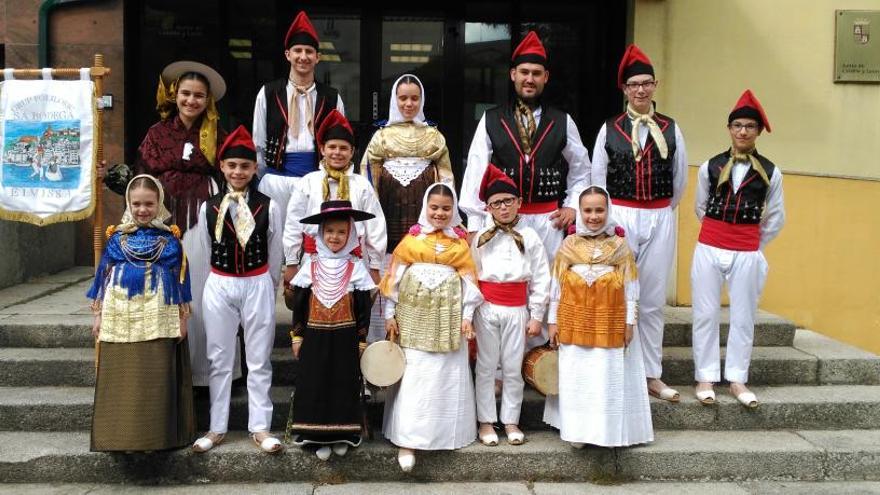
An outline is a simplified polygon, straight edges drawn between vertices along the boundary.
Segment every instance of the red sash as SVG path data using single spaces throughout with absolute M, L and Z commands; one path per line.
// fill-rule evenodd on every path
M 704 216 L 698 240 L 702 244 L 724 249 L 739 251 L 757 251 L 760 247 L 760 224 L 734 224 L 721 221 Z
M 526 305 L 528 297 L 528 282 L 499 282 L 479 281 L 480 290 L 485 300 L 490 303 L 502 306 L 517 307 Z
M 660 209 L 671 205 L 671 198 L 664 198 L 652 200 L 635 200 L 612 198 L 612 204 L 616 206 L 623 206 L 632 208 L 649 209 Z

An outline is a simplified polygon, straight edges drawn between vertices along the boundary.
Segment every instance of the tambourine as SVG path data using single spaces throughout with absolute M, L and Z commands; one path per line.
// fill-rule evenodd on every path
M 405 354 L 398 344 L 386 340 L 375 342 L 367 347 L 362 354 L 360 364 L 362 374 L 367 381 L 375 386 L 386 387 L 394 384 L 401 380 L 404 372 L 406 363 Z

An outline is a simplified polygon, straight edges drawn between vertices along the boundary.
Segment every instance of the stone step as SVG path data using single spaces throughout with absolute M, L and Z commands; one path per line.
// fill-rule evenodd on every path
M 880 429 L 880 386 L 850 385 L 831 386 L 801 386 L 751 387 L 762 403 L 756 411 L 744 408 L 722 388 L 718 388 L 718 405 L 710 407 L 702 406 L 694 397 L 692 386 L 680 387 L 682 400 L 678 405 L 651 398 L 654 427 L 658 430 L 769 430 L 792 429 Z M 0 431 L 73 431 L 90 429 L 93 397 L 93 387 L 8 387 L 0 389 Z M 527 430 L 550 430 L 543 420 L 544 398 L 531 388 L 526 388 L 520 423 Z M 292 387 L 274 387 L 271 392 L 274 405 L 273 425 L 276 431 L 283 431 L 288 417 Z M 244 431 L 247 427 L 247 397 L 245 387 L 236 387 L 233 394 L 229 429 Z M 378 390 L 367 406 L 370 422 L 375 431 L 381 429 L 384 393 Z M 197 423 L 200 431 L 207 430 L 209 403 L 203 392 L 196 396 Z
M 651 481 L 610 484 L 600 482 L 588 483 L 556 482 L 440 482 L 427 484 L 407 482 L 358 482 L 325 485 L 307 482 L 250 483 L 246 485 L 233 483 L 188 485 L 179 484 L 150 487 L 113 484 L 82 484 L 78 483 L 44 484 L 37 483 L 0 485 L 0 494 L 29 495 L 115 495 L 140 494 L 146 491 L 152 495 L 179 495 L 246 493 L 250 495 L 349 495 L 353 494 L 368 495 L 578 495 L 614 494 L 692 495 L 710 493 L 714 495 L 824 495 L 830 493 L 870 495 L 880 495 L 880 482 L 870 481 L 732 481 L 710 482 L 698 481 Z
M 753 351 L 749 383 L 756 385 L 775 385 L 876 384 L 880 383 L 880 357 L 833 340 L 811 331 L 798 330 L 793 347 L 756 347 Z M 0 386 L 81 386 L 94 384 L 94 349 L 74 348 L 0 348 Z M 691 383 L 693 379 L 693 362 L 691 349 L 687 347 L 666 347 L 663 353 L 664 380 L 670 383 Z M 287 347 L 273 350 L 273 383 L 277 385 L 292 385 L 296 370 L 296 363 Z
M 64 315 L 34 315 L 20 314 L 0 315 L 0 347 L 90 347 L 93 343 L 91 332 L 93 319 L 91 312 L 82 314 Z M 755 328 L 755 345 L 760 347 L 781 346 L 790 346 L 794 338 L 795 325 L 773 314 L 760 311 Z M 666 312 L 667 318 L 663 338 L 665 346 L 691 346 L 691 331 L 690 308 L 681 308 L 667 307 Z M 275 330 L 275 347 L 285 347 L 290 346 L 289 325 L 290 313 L 279 310 L 278 320 Z M 721 342 L 726 342 L 728 326 L 725 312 L 725 321 L 721 326 Z
M 827 431 L 798 430 L 734 432 L 694 431 L 660 431 L 651 445 L 621 449 L 588 448 L 576 451 L 550 431 L 529 432 L 526 445 L 487 447 L 477 444 L 455 451 L 419 452 L 414 472 L 403 474 L 396 464 L 396 448 L 384 439 L 369 440 L 343 458 L 334 457 L 330 462 L 321 462 L 310 452 L 294 447 L 271 457 L 259 451 L 242 432 L 231 432 L 223 444 L 207 454 L 195 454 L 186 449 L 169 452 L 125 455 L 89 452 L 89 435 L 85 432 L 0 432 L 0 479 L 8 482 L 79 483 L 229 483 L 303 481 L 322 483 L 415 481 L 422 482 L 548 481 L 701 480 L 880 480 L 880 431 L 849 430 Z
M 52 310 L 48 308 L 42 313 L 37 313 L 39 302 L 31 302 L 22 306 L 14 306 L 0 311 L 0 347 L 62 347 L 67 348 L 90 347 L 94 344 L 90 331 L 94 320 L 83 296 L 79 300 L 82 307 L 78 307 L 70 314 L 48 313 Z M 755 346 L 792 346 L 796 325 L 780 317 L 760 310 L 756 319 Z M 665 307 L 666 322 L 664 332 L 664 346 L 691 346 L 691 307 Z M 286 348 L 290 345 L 290 313 L 280 301 L 276 307 L 276 318 L 275 347 Z M 726 342 L 728 327 L 728 312 L 725 307 L 722 314 L 721 337 L 722 344 Z M 47 305 L 52 299 L 48 299 L 42 302 Z M 58 297 L 67 296 L 71 295 L 62 293 Z

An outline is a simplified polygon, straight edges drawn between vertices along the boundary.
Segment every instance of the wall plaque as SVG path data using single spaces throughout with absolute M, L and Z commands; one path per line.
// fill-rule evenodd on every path
M 869 82 L 880 83 L 880 11 L 852 10 L 836 10 L 835 15 L 836 25 L 835 48 L 835 67 L 834 82 Z

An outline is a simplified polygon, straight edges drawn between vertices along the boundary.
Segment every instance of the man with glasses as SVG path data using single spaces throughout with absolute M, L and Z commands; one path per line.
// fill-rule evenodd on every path
M 650 60 L 636 45 L 630 45 L 625 52 L 618 69 L 618 84 L 626 95 L 627 104 L 625 112 L 608 119 L 598 133 L 593 154 L 592 182 L 605 187 L 611 195 L 615 220 L 625 229 L 626 237 L 635 256 L 639 272 L 640 293 L 637 332 L 643 351 L 648 390 L 651 395 L 667 401 L 679 402 L 680 394 L 662 382 L 662 349 L 667 278 L 673 260 L 675 244 L 675 221 L 673 210 L 678 204 L 686 187 L 687 163 L 684 139 L 680 129 L 673 119 L 654 111 L 653 96 L 658 83 Z
M 579 192 L 588 185 L 590 163 L 587 149 L 583 145 L 577 128 L 572 118 L 563 111 L 543 104 L 541 96 L 549 77 L 547 54 L 536 33 L 530 31 L 512 54 L 510 75 L 516 94 L 516 101 L 511 105 L 496 107 L 485 112 L 478 125 L 471 143 L 461 189 L 460 206 L 468 216 L 468 230 L 473 233 L 492 223 L 491 217 L 486 214 L 486 204 L 479 196 L 480 184 L 491 161 L 516 184 L 523 202 L 520 212 L 520 225 L 532 227 L 541 239 L 551 263 L 561 244 L 566 229 L 574 222 Z
M 750 90 L 746 90 L 727 118 L 732 147 L 700 165 L 696 195 L 696 214 L 702 224 L 694 255 L 691 273 L 693 308 L 693 348 L 697 399 L 707 405 L 716 403 L 712 384 L 720 381 L 719 323 L 722 285 L 727 282 L 730 301 L 730 326 L 726 349 L 724 377 L 730 384 L 730 393 L 743 405 L 750 408 L 758 407 L 757 398 L 746 386 L 754 333 L 754 322 L 758 301 L 767 276 L 768 266 L 762 250 L 780 232 L 785 220 L 781 171 L 768 159 L 756 151 L 755 142 L 764 129 L 771 131 L 765 112 Z
M 299 12 L 289 28 L 284 41 L 284 55 L 290 65 L 289 73 L 283 78 L 268 83 L 261 88 L 255 102 L 253 125 L 253 139 L 257 152 L 257 161 L 261 178 L 259 190 L 277 202 L 284 217 L 296 181 L 308 173 L 317 170 L 320 158 L 315 141 L 315 133 L 331 110 L 335 109 L 344 114 L 344 106 L 337 90 L 327 85 L 315 81 L 315 68 L 320 58 L 317 32 L 305 12 Z

